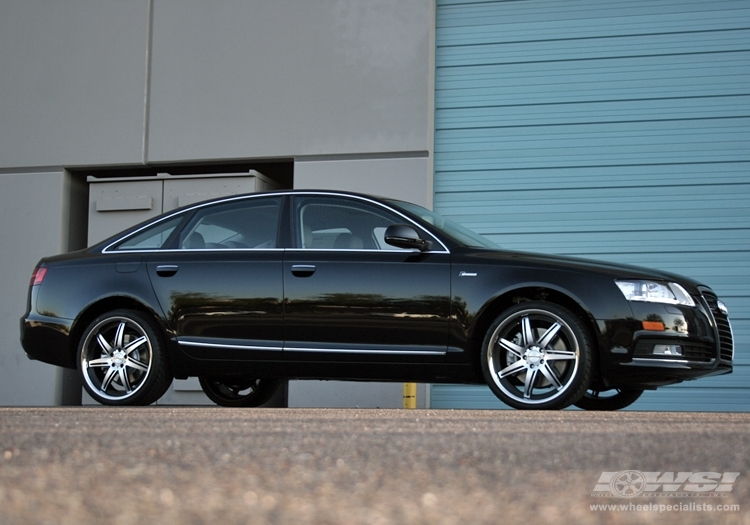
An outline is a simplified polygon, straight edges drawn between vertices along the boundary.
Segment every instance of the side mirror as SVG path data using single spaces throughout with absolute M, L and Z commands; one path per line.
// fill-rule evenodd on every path
M 418 233 L 412 226 L 405 224 L 395 224 L 390 226 L 385 230 L 384 239 L 386 243 L 399 248 L 410 249 L 417 249 L 421 251 L 426 251 L 429 247 L 429 242 L 420 238 Z

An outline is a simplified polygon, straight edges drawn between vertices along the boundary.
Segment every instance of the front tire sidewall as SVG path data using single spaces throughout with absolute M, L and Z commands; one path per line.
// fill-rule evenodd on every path
M 165 347 L 160 331 L 153 321 L 145 315 L 137 311 L 123 309 L 106 313 L 93 320 L 82 335 L 77 350 L 77 366 L 84 388 L 93 399 L 102 404 L 116 406 L 147 405 L 155 402 L 165 393 L 171 383 Z M 102 389 L 102 380 L 109 367 L 91 368 L 88 363 L 102 356 L 102 345 L 97 341 L 99 334 L 105 334 L 105 339 L 109 338 L 108 344 L 113 344 L 112 333 L 121 322 L 125 324 L 129 333 L 147 338 L 137 351 L 140 360 L 147 363 L 147 371 L 135 374 L 130 393 L 117 384 L 115 388 Z M 119 383 L 116 378 L 113 383 Z
M 542 301 L 526 301 L 509 308 L 500 315 L 488 329 L 481 348 L 481 365 L 485 380 L 492 391 L 502 402 L 514 408 L 521 409 L 552 410 L 564 408 L 574 403 L 584 395 L 591 380 L 593 343 L 588 329 L 578 317 L 563 307 Z M 532 323 L 545 321 L 560 324 L 559 338 L 553 339 L 552 344 L 575 354 L 575 358 L 557 365 L 564 369 L 561 373 L 557 371 L 562 388 L 537 388 L 530 398 L 524 398 L 524 375 L 500 378 L 497 373 L 511 364 L 503 354 L 507 351 L 497 345 L 498 339 L 511 337 L 518 332 L 517 327 L 524 317 L 532 319 Z M 545 384 L 549 385 L 549 381 L 540 372 L 534 385 Z M 534 331 L 535 337 L 542 333 Z

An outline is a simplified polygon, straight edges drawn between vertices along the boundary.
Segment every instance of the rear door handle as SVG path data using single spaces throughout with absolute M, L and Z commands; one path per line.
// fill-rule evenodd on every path
M 177 265 L 158 265 L 156 268 L 157 275 L 164 277 L 168 277 L 172 276 L 176 274 L 179 268 Z
M 293 274 L 298 277 L 306 277 L 310 276 L 315 273 L 316 269 L 315 265 L 298 264 L 296 265 L 292 265 L 291 269 Z

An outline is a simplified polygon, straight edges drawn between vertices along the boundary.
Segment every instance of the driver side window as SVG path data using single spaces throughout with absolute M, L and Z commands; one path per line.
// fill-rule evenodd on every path
M 382 209 L 372 204 L 352 199 L 317 197 L 302 197 L 296 199 L 297 246 L 305 249 L 322 250 L 400 250 L 384 242 L 384 230 L 391 224 L 403 223 L 404 219 L 386 209 Z

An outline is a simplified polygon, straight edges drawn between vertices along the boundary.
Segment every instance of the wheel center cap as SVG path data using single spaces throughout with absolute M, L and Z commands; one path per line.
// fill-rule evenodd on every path
M 118 365 L 122 365 L 124 362 L 124 353 L 121 351 L 115 351 L 113 355 L 113 364 Z
M 542 350 L 537 347 L 530 347 L 525 354 L 525 358 L 527 362 L 532 365 L 538 365 L 544 358 L 545 354 Z

